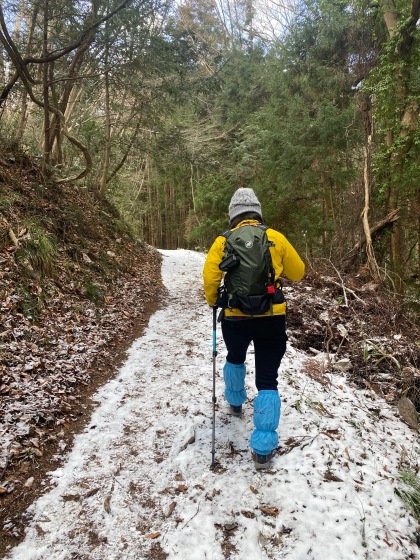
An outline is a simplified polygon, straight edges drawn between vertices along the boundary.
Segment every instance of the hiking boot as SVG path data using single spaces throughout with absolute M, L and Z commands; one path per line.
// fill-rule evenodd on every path
M 270 463 L 272 458 L 274 454 L 274 452 L 272 452 L 266 455 L 262 455 L 254 452 L 252 452 L 252 458 L 253 458 L 256 470 L 265 470 L 270 468 Z
M 236 417 L 240 417 L 242 413 L 242 405 L 237 406 L 231 405 L 230 406 L 231 415 Z

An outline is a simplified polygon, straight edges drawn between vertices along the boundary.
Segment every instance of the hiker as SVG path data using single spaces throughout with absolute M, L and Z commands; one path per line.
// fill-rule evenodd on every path
M 245 362 L 248 347 L 253 341 L 255 356 L 255 382 L 258 393 L 254 400 L 254 430 L 249 441 L 256 470 L 269 468 L 271 459 L 278 445 L 277 429 L 279 424 L 281 403 L 277 380 L 279 366 L 286 349 L 286 306 L 279 278 L 282 274 L 295 281 L 301 280 L 304 274 L 305 266 L 295 249 L 280 232 L 263 225 L 260 203 L 252 188 L 239 188 L 233 195 L 228 208 L 230 230 L 217 237 L 209 251 L 203 269 L 204 292 L 207 303 L 211 306 L 223 307 L 220 316 L 223 337 L 227 350 L 227 356 L 223 371 L 225 386 L 225 397 L 230 407 L 231 415 L 240 417 L 247 397 L 245 386 L 246 367 Z M 251 247 L 257 243 L 266 244 L 271 273 L 264 281 L 263 294 L 253 294 L 243 297 L 232 279 L 245 260 L 239 253 L 232 248 L 232 243 L 242 243 L 237 239 L 248 234 L 248 241 L 243 246 Z M 247 274 L 242 271 L 237 276 L 236 282 L 243 284 Z M 259 262 L 259 268 L 264 268 L 265 264 L 254 257 L 254 262 Z M 220 287 L 223 279 L 225 288 Z M 231 244 L 231 237 L 236 238 Z

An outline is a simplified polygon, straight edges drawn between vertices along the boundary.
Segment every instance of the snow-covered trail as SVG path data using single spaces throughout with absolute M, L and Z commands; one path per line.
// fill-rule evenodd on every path
M 144 335 L 134 343 L 116 379 L 106 384 L 95 397 L 99 404 L 84 432 L 78 436 L 62 468 L 52 473 L 52 489 L 31 506 L 26 539 L 9 553 L 10 560 L 129 560 L 164 559 L 199 560 L 250 559 L 329 560 L 352 559 L 404 560 L 420 557 L 415 540 L 416 523 L 394 492 L 398 466 L 419 450 L 413 434 L 395 415 L 392 408 L 369 392 L 356 390 L 347 384 L 344 376 L 334 375 L 330 383 L 322 384 L 307 376 L 323 369 L 290 346 L 281 367 L 280 387 L 283 403 L 280 428 L 281 454 L 277 455 L 269 472 L 255 473 L 247 442 L 252 431 L 253 357 L 249 353 L 247 385 L 249 399 L 242 419 L 230 417 L 223 395 L 222 369 L 225 351 L 218 331 L 216 457 L 222 468 L 211 472 L 212 312 L 202 301 L 201 282 L 202 254 L 180 250 L 163 252 L 163 278 L 169 292 L 165 306 L 153 316 Z

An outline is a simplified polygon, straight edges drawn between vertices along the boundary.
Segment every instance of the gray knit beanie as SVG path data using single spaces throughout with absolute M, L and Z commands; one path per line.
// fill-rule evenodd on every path
M 231 221 L 236 217 L 243 213 L 250 212 L 254 212 L 258 214 L 262 217 L 262 212 L 260 203 L 255 194 L 252 188 L 239 188 L 233 195 L 229 205 L 228 213 Z

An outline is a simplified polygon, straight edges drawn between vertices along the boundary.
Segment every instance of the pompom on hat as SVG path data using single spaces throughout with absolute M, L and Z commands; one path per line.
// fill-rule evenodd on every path
M 254 212 L 258 214 L 262 219 L 262 214 L 261 205 L 254 192 L 252 188 L 239 188 L 233 195 L 229 205 L 228 214 L 231 221 L 236 217 L 244 213 L 250 212 Z

